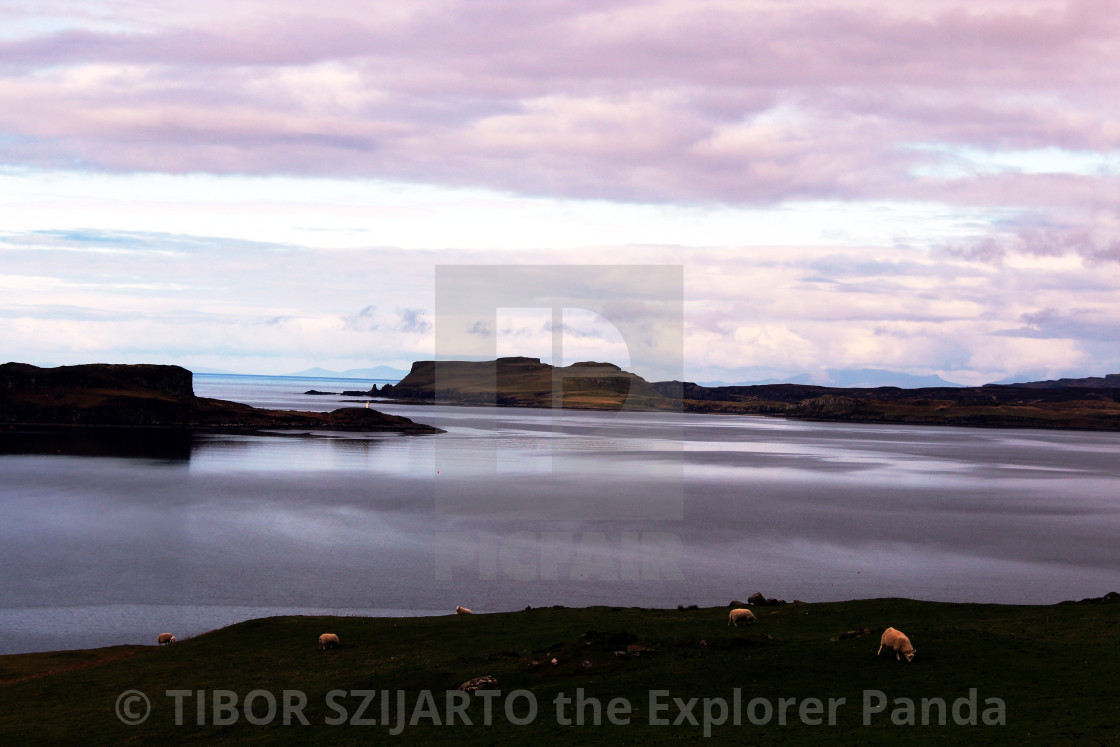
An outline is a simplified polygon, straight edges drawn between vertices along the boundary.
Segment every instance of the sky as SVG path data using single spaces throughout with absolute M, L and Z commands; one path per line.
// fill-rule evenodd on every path
M 590 279 L 604 265 L 669 265 L 683 268 L 683 347 L 665 342 L 665 365 L 648 364 L 642 376 L 741 382 L 841 369 L 880 368 L 967 384 L 1120 373 L 1120 14 L 1105 0 L 663 0 L 443 0 L 400 2 L 317 0 L 5 0 L 0 3 L 0 357 L 44 366 L 94 362 L 173 363 L 196 369 L 279 375 L 316 366 L 341 370 L 453 355 L 436 348 L 436 268 L 459 265 L 584 267 Z M 593 358 L 629 365 L 628 346 L 610 319 L 574 304 L 563 316 L 563 362 Z M 553 355 L 551 310 L 500 307 L 492 325 L 499 354 Z M 658 305 L 636 273 L 611 307 L 635 314 Z

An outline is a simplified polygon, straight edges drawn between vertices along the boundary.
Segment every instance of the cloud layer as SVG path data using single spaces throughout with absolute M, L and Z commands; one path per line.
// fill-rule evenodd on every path
M 133 171 L 340 175 L 489 188 L 541 195 L 633 201 L 771 203 L 789 199 L 914 199 L 1016 206 L 1117 200 L 1116 172 L 1070 174 L 998 170 L 963 155 L 1056 148 L 1083 155 L 1114 153 L 1120 143 L 1120 118 L 1114 106 L 1120 69 L 1120 19 L 1109 2 L 805 2 L 541 2 L 315 3 L 280 0 L 272 3 L 198 3 L 88 4 L 85 18 L 62 6 L 71 24 L 60 29 L 38 5 L 21 26 L 19 8 L 5 11 L 16 31 L 0 42 L 0 159 L 13 164 Z
M 585 265 L 591 278 L 603 264 L 684 264 L 685 377 L 691 380 L 749 380 L 836 368 L 886 368 L 917 374 L 939 373 L 949 380 L 977 384 L 1009 377 L 1047 377 L 1119 370 L 1120 265 L 1089 266 L 1074 258 L 1023 258 L 997 266 L 915 250 L 902 259 L 894 249 L 846 251 L 828 248 L 751 250 L 644 246 L 537 252 L 532 259 L 541 264 Z M 0 235 L 0 254 L 3 258 L 0 347 L 28 362 L 53 365 L 95 361 L 178 363 L 190 367 L 282 374 L 317 365 L 340 370 L 384 363 L 401 367 L 435 355 L 433 272 L 446 264 L 520 265 L 525 259 L 500 251 L 326 250 L 161 234 L 68 234 Z M 628 353 L 617 330 L 595 314 L 573 310 L 564 315 L 565 361 L 608 359 L 626 365 Z M 551 311 L 508 308 L 495 317 L 498 354 L 552 355 Z M 614 320 L 658 319 L 658 300 L 637 288 L 612 300 L 606 311 Z M 652 378 L 668 378 L 661 369 L 637 370 Z M 1078 288 L 1075 304 L 1070 302 L 1070 287 Z

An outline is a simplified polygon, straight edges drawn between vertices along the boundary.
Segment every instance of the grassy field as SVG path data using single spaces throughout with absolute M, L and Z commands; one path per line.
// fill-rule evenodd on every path
M 972 605 L 881 599 L 755 608 L 758 624 L 728 628 L 727 609 L 649 610 L 632 608 L 542 609 L 511 613 L 425 618 L 281 617 L 249 621 L 167 646 L 121 646 L 91 651 L 0 656 L 0 744 L 351 743 L 388 740 L 415 745 L 451 738 L 466 744 L 528 743 L 651 744 L 710 739 L 745 743 L 868 744 L 1120 744 L 1120 601 L 1036 606 Z M 912 665 L 876 653 L 880 632 L 889 624 L 909 634 L 919 654 Z M 497 678 L 501 692 L 488 696 L 447 695 L 450 687 L 483 674 Z M 140 725 L 123 725 L 115 708 L 139 715 L 146 710 L 141 701 L 118 700 L 125 690 L 141 690 L 149 700 L 149 716 Z M 324 631 L 340 635 L 340 649 L 319 651 L 316 638 Z M 448 726 L 448 697 L 470 701 Z M 847 630 L 871 628 L 863 637 L 840 638 Z M 374 693 L 363 714 L 358 712 L 369 690 Z M 292 707 L 284 725 L 285 690 Z M 398 717 L 398 697 L 404 704 L 404 722 Z

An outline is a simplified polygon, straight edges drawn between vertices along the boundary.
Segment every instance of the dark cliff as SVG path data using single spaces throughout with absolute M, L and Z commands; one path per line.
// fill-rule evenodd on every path
M 175 401 L 188 402 L 194 397 L 192 372 L 179 366 L 142 364 L 134 365 L 95 364 L 42 368 L 28 364 L 10 362 L 0 365 L 0 390 L 9 392 L 16 391 L 35 392 L 88 390 L 108 392 L 112 391 L 125 392 L 142 390 L 161 395 Z
M 97 364 L 43 368 L 21 363 L 0 364 L 0 425 L 52 425 L 241 428 L 263 427 L 340 429 L 362 431 L 388 431 L 412 433 L 439 433 L 439 429 L 367 408 L 342 408 L 329 413 L 268 410 L 230 401 L 196 397 L 193 391 L 193 374 L 188 370 L 177 366 Z

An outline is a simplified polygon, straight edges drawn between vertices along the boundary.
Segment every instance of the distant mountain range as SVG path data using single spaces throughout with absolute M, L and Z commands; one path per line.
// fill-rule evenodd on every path
M 1010 383 L 1002 385 L 1017 387 L 1036 389 L 1088 388 L 1120 388 L 1120 374 L 1107 374 L 1103 377 L 1062 378 L 1055 380 L 1049 380 L 1020 383 Z M 1001 385 L 997 383 L 984 386 L 991 386 Z
M 329 370 L 319 367 L 315 367 L 288 375 L 295 376 L 323 378 L 381 379 L 400 380 L 407 375 L 408 371 L 381 365 L 375 367 L 356 369 L 349 369 L 341 372 Z
M 702 386 L 710 387 L 771 385 L 776 384 L 797 384 L 849 388 L 873 388 L 885 386 L 892 386 L 904 388 L 947 387 L 963 387 L 964 385 L 948 381 L 937 375 L 927 375 L 921 376 L 883 369 L 866 368 L 862 369 L 827 369 L 816 374 L 802 373 L 783 379 L 768 379 L 744 382 L 733 384 L 720 381 L 696 382 Z

